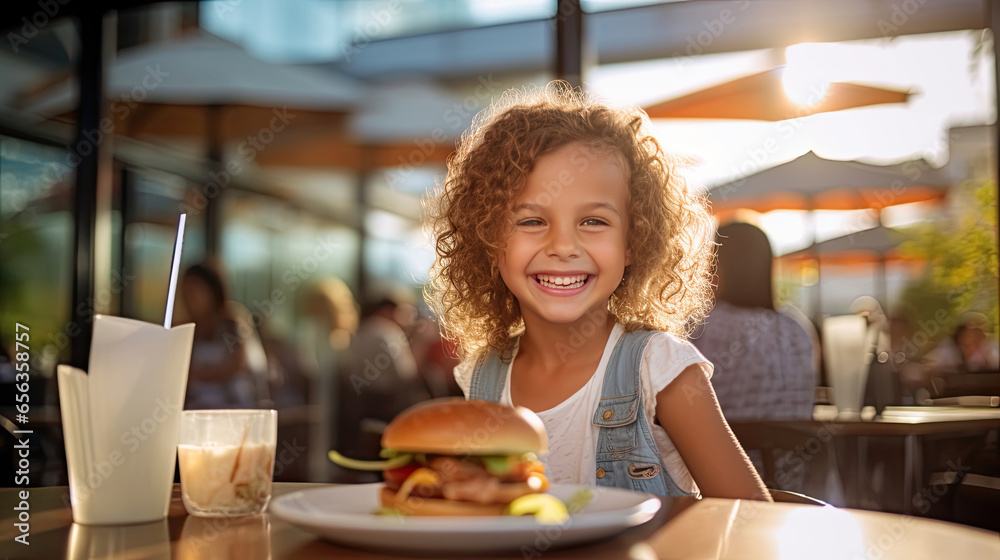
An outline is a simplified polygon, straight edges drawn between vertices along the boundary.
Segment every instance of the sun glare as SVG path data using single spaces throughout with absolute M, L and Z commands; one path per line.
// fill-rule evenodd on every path
M 783 85 L 786 95 L 796 104 L 806 107 L 814 105 L 823 100 L 830 84 L 826 71 L 831 62 L 831 56 L 830 49 L 825 45 L 813 43 L 804 43 L 790 46 L 785 49 L 786 64 L 783 76 Z
M 694 164 L 683 172 L 691 185 L 706 191 L 795 159 L 810 150 L 827 159 L 864 162 L 883 165 L 926 159 L 936 168 L 948 162 L 953 136 L 950 127 L 980 125 L 993 121 L 993 50 L 977 48 L 977 34 L 965 31 L 838 43 L 803 43 L 784 48 L 784 59 L 767 50 L 598 66 L 589 73 L 590 88 L 620 103 L 654 103 L 786 63 L 784 81 L 790 97 L 813 103 L 830 83 L 847 82 L 920 92 L 903 104 L 881 105 L 824 113 L 774 123 L 744 120 L 655 119 L 653 125 L 664 150 L 693 159 Z M 849 234 L 858 226 L 871 227 L 877 223 L 855 213 L 786 211 L 764 214 L 756 220 L 769 236 L 776 256 L 807 247 L 810 243 Z M 897 227 L 924 220 L 934 205 L 918 203 L 884 210 L 883 225 Z
M 777 557 L 783 560 L 807 558 L 818 560 L 848 558 L 874 558 L 866 548 L 863 533 L 858 520 L 843 511 L 828 507 L 809 507 L 789 511 L 776 533 Z M 880 548 L 874 552 L 883 552 Z

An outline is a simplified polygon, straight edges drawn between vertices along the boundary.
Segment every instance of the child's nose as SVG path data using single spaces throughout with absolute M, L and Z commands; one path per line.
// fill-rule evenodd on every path
M 571 258 L 579 256 L 580 252 L 579 241 L 574 228 L 562 227 L 552 227 L 548 236 L 547 251 L 547 255 L 560 258 Z

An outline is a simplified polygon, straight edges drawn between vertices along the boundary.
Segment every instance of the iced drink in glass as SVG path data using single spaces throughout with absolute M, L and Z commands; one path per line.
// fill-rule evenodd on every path
M 205 517 L 230 517 L 259 514 L 263 511 L 270 500 L 275 453 L 277 412 L 273 410 L 199 410 L 183 412 L 178 455 L 183 503 L 190 514 Z

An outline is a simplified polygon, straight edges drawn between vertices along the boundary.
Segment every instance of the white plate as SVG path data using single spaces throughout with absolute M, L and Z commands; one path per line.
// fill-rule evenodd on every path
M 661 506 L 660 500 L 653 495 L 612 488 L 592 487 L 593 500 L 573 515 L 564 525 L 546 525 L 536 522 L 533 517 L 498 516 L 478 517 L 413 517 L 379 516 L 372 513 L 379 507 L 378 492 L 382 483 L 372 483 L 305 490 L 282 496 L 273 501 L 268 511 L 276 517 L 335 542 L 363 548 L 400 552 L 469 553 L 514 551 L 539 554 L 546 550 L 605 539 L 650 520 Z M 564 501 L 581 487 L 569 484 L 553 484 L 550 493 Z

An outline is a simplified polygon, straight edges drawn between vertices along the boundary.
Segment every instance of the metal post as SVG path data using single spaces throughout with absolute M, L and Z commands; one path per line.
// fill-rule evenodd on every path
M 100 125 L 106 109 L 104 99 L 104 69 L 114 43 L 114 29 L 109 25 L 109 34 L 105 33 L 105 18 L 103 12 L 81 13 L 79 17 L 79 31 L 81 47 L 77 70 L 79 85 L 79 105 L 77 109 L 77 127 L 74 141 L 70 148 L 73 161 L 78 161 L 76 168 L 74 199 L 75 218 L 71 321 L 70 364 L 81 369 L 87 369 L 92 332 L 97 274 L 109 272 L 96 270 L 95 262 L 98 251 L 106 251 L 111 247 L 99 247 L 98 222 L 101 217 L 99 202 L 101 189 L 109 186 L 111 161 L 102 156 L 108 152 L 111 134 L 102 132 Z
M 222 105 L 207 105 L 206 113 L 207 157 L 211 171 L 216 178 L 226 176 L 225 166 L 222 160 L 223 156 L 222 135 Z M 207 205 L 205 211 L 205 249 L 206 259 L 211 260 L 219 256 L 221 232 L 221 208 L 224 189 L 221 183 L 215 191 L 206 191 Z M 206 179 L 206 184 L 217 180 L 210 175 Z M 208 196 L 208 192 L 216 192 L 215 196 Z
M 818 240 L 818 217 L 812 200 L 810 199 L 808 212 L 811 230 L 811 237 L 809 241 L 809 246 L 813 253 L 817 268 L 816 272 L 817 276 L 814 293 L 814 298 L 813 321 L 817 328 L 821 330 L 823 321 L 822 310 L 822 293 L 821 289 L 822 273 L 822 266 L 820 254 L 815 250 L 815 246 Z
M 990 26 L 993 37 L 994 62 L 995 66 L 995 86 L 994 97 L 997 108 L 998 114 L 1000 114 L 1000 0 L 992 0 L 989 4 L 990 16 L 989 14 Z M 994 178 L 995 188 L 1000 189 L 1000 176 L 998 176 L 998 169 L 1000 169 L 1000 139 L 997 134 L 1000 129 L 1000 124 L 994 124 L 994 130 L 993 147 L 995 160 L 994 161 Z M 1000 193 L 997 197 L 997 205 L 998 215 L 1000 215 Z M 1000 245 L 1000 236 L 997 241 Z
M 359 236 L 356 278 L 356 291 L 355 296 L 358 302 L 363 306 L 367 305 L 368 299 L 371 295 L 367 281 L 366 253 L 367 237 L 365 223 L 370 201 L 367 190 L 367 185 L 371 177 L 372 148 L 368 146 L 362 146 L 359 152 L 359 159 L 356 171 L 357 175 L 356 190 L 356 217 L 355 228 Z
M 575 87 L 582 86 L 583 62 L 583 14 L 580 4 L 580 0 L 557 0 L 557 10 L 555 16 L 556 44 L 556 65 L 555 72 L 556 78 L 565 80 Z
M 119 243 L 120 259 L 122 281 L 118 314 L 123 317 L 136 317 L 136 307 L 132 287 L 126 279 L 134 276 L 134 264 L 129 253 L 129 246 L 128 239 L 129 227 L 135 225 L 137 211 L 136 198 L 133 181 L 133 173 L 128 167 L 123 165 L 119 173 L 119 184 L 121 215 L 121 222 Z
M 888 296 L 888 265 L 886 256 L 883 251 L 879 256 L 876 266 L 876 284 L 875 288 L 877 295 L 877 300 L 888 317 L 890 306 Z

